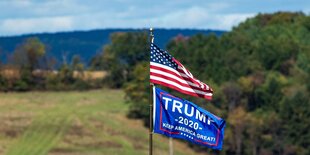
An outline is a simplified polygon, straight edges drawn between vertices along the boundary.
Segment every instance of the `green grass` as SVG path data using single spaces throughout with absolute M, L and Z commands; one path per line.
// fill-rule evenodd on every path
M 141 121 L 129 119 L 126 116 L 128 110 L 128 106 L 124 101 L 124 93 L 119 90 L 114 90 L 104 89 L 102 90 L 79 92 L 38 92 L 16 93 L 0 93 L 0 121 L 2 122 L 0 126 L 0 154 L 13 155 L 96 155 L 102 154 L 113 155 L 124 154 L 133 155 L 148 154 L 148 129 L 143 126 Z M 159 135 L 154 135 L 154 154 L 168 154 L 168 139 Z M 185 144 L 175 141 L 174 143 L 175 154 L 195 154 Z

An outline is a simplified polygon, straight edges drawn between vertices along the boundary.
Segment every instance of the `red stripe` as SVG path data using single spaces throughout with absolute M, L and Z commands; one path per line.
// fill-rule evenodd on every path
M 149 74 L 157 77 L 163 78 L 167 80 L 172 81 L 179 84 L 179 85 L 193 89 L 205 92 L 207 91 L 204 89 L 199 88 L 201 87 L 195 87 L 188 84 L 185 84 L 176 79 L 170 77 L 160 74 L 152 72 Z
M 152 79 L 150 79 L 150 83 L 151 82 L 155 84 L 158 84 L 174 89 L 183 93 L 186 94 L 193 96 L 198 97 L 204 98 L 210 100 L 212 99 L 212 96 L 202 95 L 195 93 L 186 91 L 175 86 L 168 83 L 167 83 L 160 81 Z
M 185 70 L 183 70 L 179 68 L 178 67 L 177 71 L 185 75 L 187 79 L 190 79 L 187 81 L 191 81 L 193 83 L 198 85 L 199 86 L 202 84 L 206 87 L 204 88 L 210 88 L 208 89 L 204 89 L 209 92 L 213 92 L 213 90 L 206 84 L 202 82 L 203 83 L 200 83 L 196 81 L 196 80 L 200 81 L 199 80 L 193 77 L 194 78 L 192 78 L 187 75 L 188 74 L 183 71 Z M 185 69 L 186 71 L 191 74 L 186 68 Z M 182 77 L 186 78 L 183 76 L 182 76 Z
M 151 65 L 150 68 L 163 71 L 164 72 L 174 75 L 178 77 L 187 81 L 191 81 L 191 79 L 187 77 L 184 77 L 174 72 L 164 68 L 156 66 Z M 176 71 L 178 72 L 177 69 Z
M 194 80 L 188 76 L 187 76 L 186 73 L 182 70 L 178 68 L 177 70 L 173 69 L 174 70 L 177 72 L 181 73 L 179 74 L 175 73 L 175 72 L 169 70 L 162 67 L 158 67 L 158 66 L 151 65 L 150 69 L 151 68 L 158 70 L 161 70 L 165 72 L 167 72 L 176 76 L 180 77 L 180 78 L 191 82 Z M 184 74 L 185 76 L 180 75 L 180 74 Z
M 190 82 L 197 85 L 198 86 L 195 86 L 189 85 L 189 87 L 198 89 L 204 92 L 208 92 L 210 93 L 214 92 L 210 89 L 202 89 L 198 83 L 194 80 L 193 79 L 188 77 L 184 77 L 180 75 L 175 73 L 175 72 L 169 70 L 161 67 L 151 65 L 150 68 L 162 71 L 175 76 L 180 78 L 181 79 L 186 80 L 184 81 Z M 185 74 L 184 71 L 183 73 Z M 182 84 L 183 86 L 183 83 Z
M 212 88 L 211 88 L 206 84 L 202 82 L 200 83 L 196 81 L 196 80 L 200 81 L 198 79 L 194 78 L 194 77 L 191 72 L 184 67 L 179 61 L 174 58 L 172 60 L 176 63 L 178 64 L 178 69 L 177 67 L 178 72 L 184 73 L 187 77 L 187 74 L 188 73 L 185 73 L 183 69 L 181 69 L 179 68 L 184 68 L 186 71 L 187 72 L 193 76 L 191 77 L 193 78 L 189 77 L 188 77 L 191 81 L 191 82 L 196 84 L 199 85 L 203 84 L 206 88 L 209 88 L 206 90 L 210 90 L 208 91 L 213 92 Z

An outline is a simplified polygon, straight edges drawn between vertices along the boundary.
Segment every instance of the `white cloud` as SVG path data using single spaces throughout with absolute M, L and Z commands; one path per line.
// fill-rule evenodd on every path
M 220 14 L 216 12 L 215 13 L 213 9 L 211 12 L 208 8 L 204 8 L 195 6 L 190 8 L 186 10 L 181 10 L 177 12 L 172 12 L 166 15 L 162 16 L 156 17 L 150 20 L 150 23 L 155 25 L 157 27 L 171 27 L 192 28 L 212 29 L 223 30 L 229 30 L 234 26 L 243 21 L 247 18 L 254 16 L 254 14 L 246 14 L 248 13 L 240 14 Z M 223 8 L 225 7 L 220 7 Z
M 37 18 L 17 19 L 7 19 L 0 23 L 0 28 L 2 36 L 3 35 L 19 34 L 35 32 L 54 32 L 59 31 L 70 30 L 73 28 L 72 21 L 71 17 L 52 17 L 48 18 Z
M 230 4 L 229 3 L 221 2 L 215 2 L 207 4 L 207 8 L 209 12 L 218 12 L 229 8 L 230 6 Z
M 215 20 L 216 25 L 212 26 L 210 26 L 210 28 L 217 29 L 231 30 L 233 26 L 237 26 L 240 23 L 244 21 L 248 18 L 253 17 L 256 15 L 254 14 L 228 14 L 224 15 L 216 15 L 214 20 Z
M 153 17 L 146 16 L 146 17 L 140 15 L 135 12 L 137 8 L 134 6 L 130 6 L 125 10 L 117 12 L 109 11 L 111 12 L 104 12 L 87 13 L 65 16 L 38 17 L 34 18 L 4 19 L 0 24 L 0 35 L 11 35 L 38 32 L 53 32 L 60 31 L 81 30 L 85 30 L 103 28 L 143 28 L 150 27 L 173 28 L 194 28 L 209 29 L 230 30 L 234 24 L 235 25 L 249 17 L 253 16 L 253 14 L 218 14 L 217 10 L 225 9 L 227 5 L 223 3 L 220 3 L 217 8 L 213 7 L 214 3 L 206 7 L 197 6 L 193 6 L 186 9 L 173 10 L 164 12 L 160 14 L 153 14 Z
M 67 16 L 72 15 L 79 14 L 92 11 L 90 10 L 92 9 L 88 6 L 77 3 L 77 1 L 71 0 L 50 0 L 46 1 L 42 0 L 41 1 L 19 0 L 14 0 L 10 1 L 0 1 L 0 8 L 1 12 L 0 16 L 0 20 L 10 19 L 31 18 L 38 18 L 62 16 Z
M 22 8 L 30 6 L 32 3 L 30 1 L 26 0 L 12 0 L 11 2 L 10 1 L 7 1 L 5 2 L 10 2 L 10 4 L 13 6 L 17 7 L 18 8 Z
M 98 1 L 94 0 L 14 0 L 0 1 L 0 35 L 12 35 L 25 33 L 44 32 L 69 31 L 74 30 L 85 30 L 103 28 L 143 28 L 147 27 L 176 28 L 191 28 L 212 29 L 229 30 L 234 26 L 259 12 L 264 12 L 264 10 L 268 12 L 277 11 L 277 7 L 287 10 L 295 10 L 307 6 L 300 6 L 297 2 L 292 3 L 292 6 L 283 7 L 284 2 L 278 4 L 279 0 L 271 2 L 267 5 L 262 1 L 258 1 L 252 2 L 236 0 L 213 1 L 197 0 L 188 1 L 186 0 L 171 0 L 167 1 L 161 0 L 154 1 L 136 0 L 119 0 L 115 1 L 107 0 Z M 301 10 L 305 11 L 305 8 Z

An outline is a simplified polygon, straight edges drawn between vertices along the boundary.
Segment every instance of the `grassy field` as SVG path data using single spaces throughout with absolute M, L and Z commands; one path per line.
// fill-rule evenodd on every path
M 104 89 L 102 90 L 79 92 L 38 92 L 16 93 L 0 93 L 0 154 L 13 155 L 97 155 L 101 154 L 114 155 L 133 155 L 148 154 L 148 129 L 144 128 L 141 121 L 129 119 L 126 116 L 128 105 L 124 103 L 123 96 L 123 92 L 119 90 L 112 90 Z M 168 139 L 159 135 L 154 135 L 154 154 L 161 155 L 168 154 Z M 174 140 L 174 146 L 175 154 L 196 154 L 184 144 Z

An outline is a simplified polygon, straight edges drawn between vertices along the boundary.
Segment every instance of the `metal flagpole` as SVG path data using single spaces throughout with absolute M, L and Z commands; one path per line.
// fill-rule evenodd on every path
M 150 114 L 149 119 L 150 119 L 149 136 L 149 155 L 152 155 L 153 151 L 153 92 L 152 92 L 154 85 L 153 83 L 150 83 L 150 112 L 149 110 Z M 150 28 L 150 43 L 153 43 L 154 41 L 153 28 Z
M 173 138 L 169 137 L 169 155 L 173 155 L 174 154 L 173 151 Z

